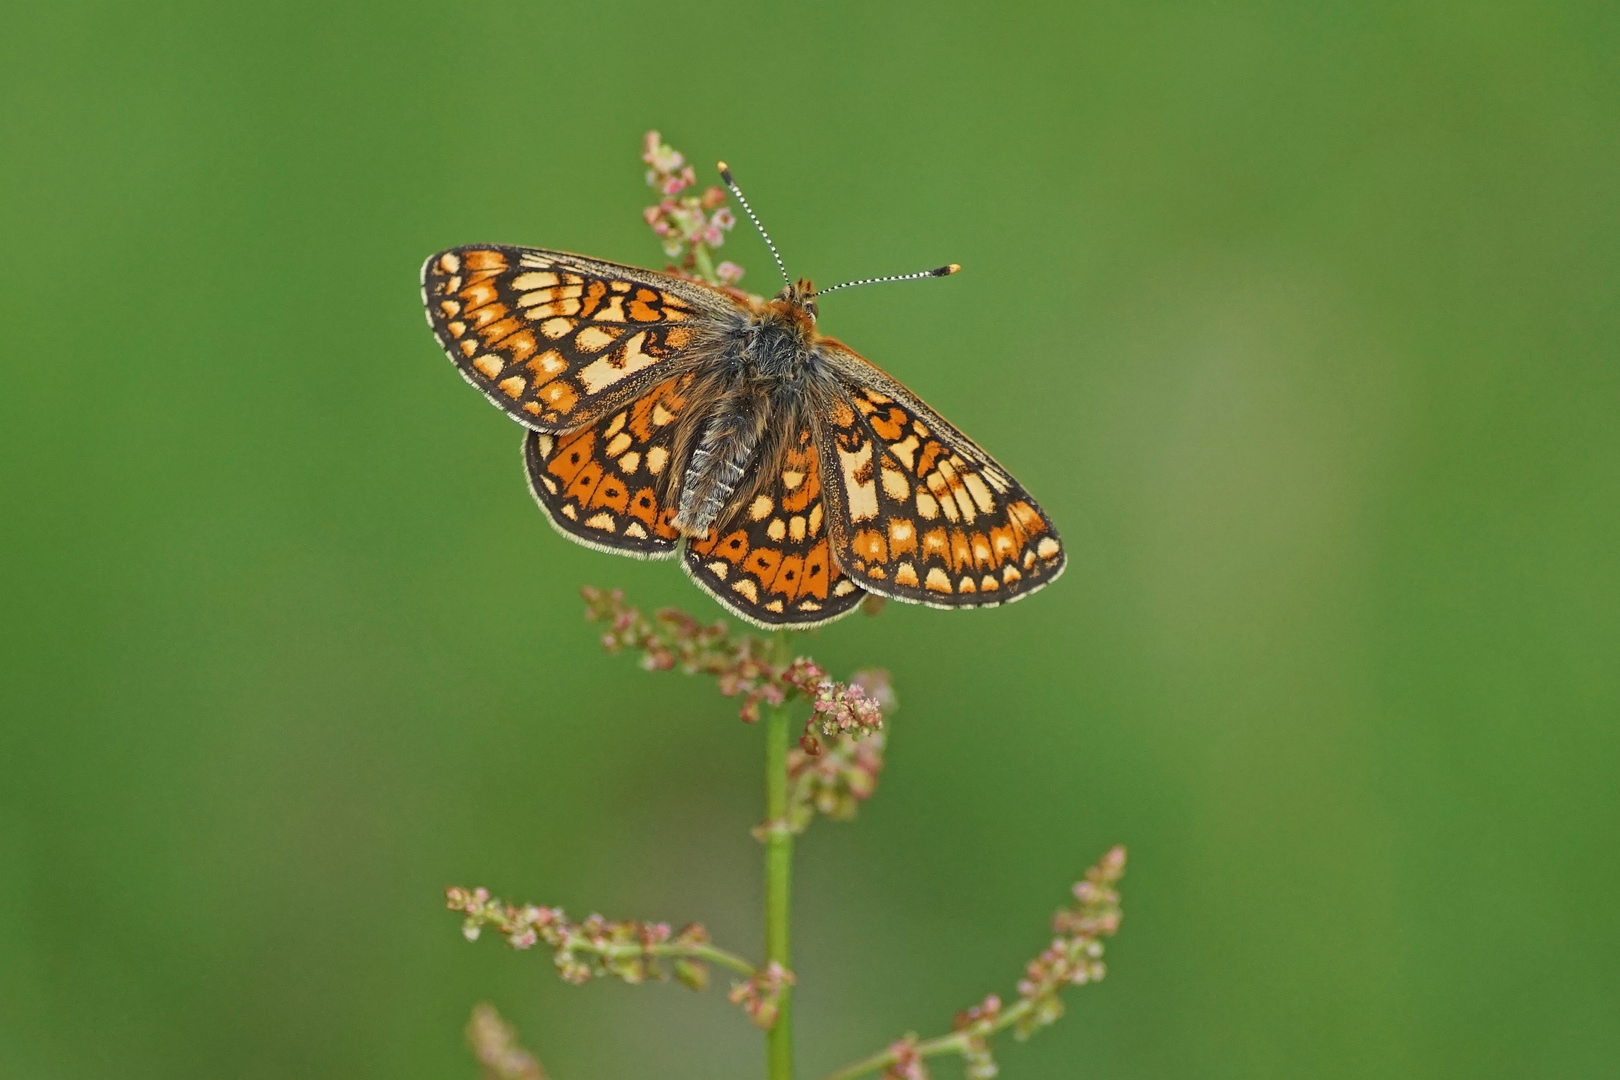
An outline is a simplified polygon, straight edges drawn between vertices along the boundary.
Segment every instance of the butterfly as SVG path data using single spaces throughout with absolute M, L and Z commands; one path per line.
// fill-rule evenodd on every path
M 866 594 L 942 608 L 988 607 L 1015 601 L 1053 581 L 1065 567 L 1065 551 L 1047 514 L 1007 471 L 906 387 L 842 343 L 819 333 L 816 288 L 799 278 L 767 302 L 670 274 L 552 250 L 494 244 L 456 247 L 431 256 L 422 267 L 422 295 L 430 328 L 463 377 L 524 428 L 523 458 L 532 494 L 559 533 L 590 548 L 645 559 L 679 558 L 686 573 L 731 613 L 765 628 L 808 628 L 852 612 Z M 754 217 L 723 165 L 722 178 Z M 955 266 L 905 277 L 944 276 Z

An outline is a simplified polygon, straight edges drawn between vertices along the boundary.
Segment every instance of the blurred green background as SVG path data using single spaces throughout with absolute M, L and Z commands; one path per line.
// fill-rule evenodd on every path
M 826 628 L 804 646 L 835 671 L 887 665 L 902 697 L 885 785 L 854 826 L 818 824 L 802 843 L 797 884 L 800 1063 L 810 1077 L 1013 984 L 1070 881 L 1111 842 L 1131 846 L 1125 921 L 1106 984 L 1071 994 L 1068 1020 L 1001 1058 L 1011 1077 L 1613 1076 L 1620 1053 L 1620 735 L 1620 306 L 1620 10 L 1612 4 L 567 5 L 61 4 L 9 8 L 0 40 L 0 500 L 0 1073 L 20 1077 L 474 1077 L 460 1031 L 475 1000 L 496 1001 L 558 1078 L 758 1076 L 759 1038 L 717 990 L 560 984 L 544 957 L 463 942 L 439 892 L 452 882 L 617 917 L 704 919 L 724 943 L 758 949 L 760 738 L 711 687 L 603 655 L 580 618 L 582 582 L 717 615 L 674 567 L 600 556 L 553 534 L 524 490 L 516 429 L 458 378 L 423 325 L 415 275 L 427 252 L 472 240 L 532 243 L 657 266 L 637 143 L 653 126 L 700 165 L 728 159 L 796 272 L 823 282 L 960 261 L 953 280 L 852 291 L 824 304 L 823 326 L 905 380 L 1018 473 L 1064 530 L 1072 565 L 1058 586 L 1012 609 L 956 614 L 900 607 Z M 765 249 L 744 227 L 724 250 L 763 292 L 776 288 Z

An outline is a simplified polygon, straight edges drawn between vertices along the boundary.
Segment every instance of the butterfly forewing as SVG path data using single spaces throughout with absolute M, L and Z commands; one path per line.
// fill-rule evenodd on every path
M 428 258 L 421 275 L 428 320 L 443 349 L 468 381 L 519 422 L 537 431 L 564 432 L 597 422 L 670 376 L 674 364 L 699 340 L 706 318 L 726 310 L 730 302 L 721 294 L 666 275 L 547 250 L 500 245 L 479 245 L 451 249 Z
M 594 548 L 650 559 L 673 558 L 680 534 L 669 524 L 674 511 L 664 493 L 672 489 L 670 474 L 676 422 L 687 403 L 690 374 L 658 384 L 635 401 L 590 426 L 560 436 L 530 430 L 524 437 L 524 457 L 531 490 L 554 526 L 567 537 Z
M 809 428 L 804 429 L 791 441 L 780 474 L 731 520 L 699 539 L 688 540 L 682 563 L 688 574 L 730 611 L 757 625 L 809 627 L 829 622 L 853 610 L 864 594 L 832 558 L 820 456 Z
M 985 453 L 900 384 L 852 352 L 839 347 L 836 365 L 848 384 L 847 398 L 832 405 L 822 430 L 821 445 L 835 522 L 832 532 L 835 555 L 843 569 L 862 588 L 891 598 L 943 607 L 992 606 L 1016 600 L 1054 580 L 1064 569 L 1065 554 L 1051 521 L 1025 489 Z

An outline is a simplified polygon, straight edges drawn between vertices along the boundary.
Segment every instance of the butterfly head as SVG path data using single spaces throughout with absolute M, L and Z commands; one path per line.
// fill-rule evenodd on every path
M 801 278 L 785 287 L 772 302 L 772 306 L 778 308 L 780 312 L 794 322 L 804 323 L 806 328 L 813 327 L 818 315 L 818 310 L 815 301 L 815 289 L 811 281 Z

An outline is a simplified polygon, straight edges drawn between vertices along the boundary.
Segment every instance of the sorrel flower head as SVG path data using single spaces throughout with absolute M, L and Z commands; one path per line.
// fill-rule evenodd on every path
M 730 196 L 724 188 L 711 186 L 698 193 L 689 190 L 696 186 L 696 172 L 681 154 L 663 141 L 659 131 L 648 131 L 644 137 L 642 160 L 649 165 L 646 181 L 660 196 L 658 204 L 644 208 L 643 219 L 660 239 L 674 271 L 716 287 L 732 287 L 743 277 L 742 267 L 728 261 L 714 267 L 711 252 L 725 243 L 725 235 L 736 225 L 736 217 L 726 204 Z

